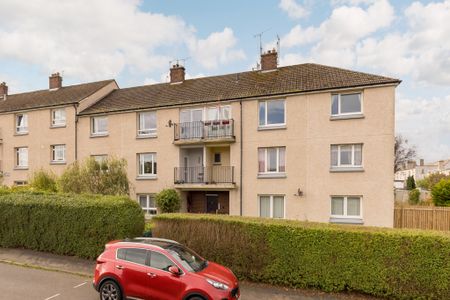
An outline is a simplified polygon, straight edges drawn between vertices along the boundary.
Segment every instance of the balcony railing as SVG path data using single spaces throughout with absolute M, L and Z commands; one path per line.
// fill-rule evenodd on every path
M 192 122 L 188 122 L 175 124 L 174 129 L 174 137 L 175 141 L 186 140 L 211 139 L 225 139 L 234 138 L 234 119 L 228 119 L 226 120 L 198 121 Z
M 234 183 L 234 166 L 209 166 L 207 167 L 175 167 L 174 174 L 174 184 L 213 184 L 230 183 Z

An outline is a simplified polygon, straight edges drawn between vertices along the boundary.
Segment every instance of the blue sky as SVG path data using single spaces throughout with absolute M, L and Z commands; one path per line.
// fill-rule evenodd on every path
M 450 57 L 450 0 L 434 1 L 346 0 L 316 1 L 311 0 L 217 1 L 195 0 L 140 1 L 132 0 L 42 0 L 26 1 L 0 0 L 1 7 L 0 16 L 0 81 L 6 81 L 12 93 L 47 88 L 49 74 L 56 71 L 63 72 L 64 85 L 113 78 L 123 87 L 166 81 L 170 60 L 187 57 L 186 67 L 189 78 L 249 70 L 256 65 L 259 54 L 256 33 L 267 30 L 263 36 L 264 49 L 273 47 L 277 34 L 281 37 L 280 64 L 284 65 L 313 62 L 395 77 L 404 80 L 397 90 L 396 131 L 410 140 L 417 148 L 419 156 L 429 161 L 450 158 Z

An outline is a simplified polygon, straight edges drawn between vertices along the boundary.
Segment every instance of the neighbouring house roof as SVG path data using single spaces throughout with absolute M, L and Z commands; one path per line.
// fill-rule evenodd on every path
M 61 87 L 57 90 L 42 90 L 17 94 L 7 95 L 6 100 L 0 101 L 0 113 L 7 112 L 21 111 L 22 110 L 40 108 L 77 103 L 114 81 L 115 80 L 106 80 L 101 81 Z
M 231 74 L 185 80 L 184 82 L 175 84 L 165 83 L 134 87 L 115 90 L 103 99 L 81 113 L 83 115 L 172 106 L 177 105 L 241 99 L 266 96 L 273 96 L 294 93 L 308 92 L 341 88 L 348 88 L 387 84 L 399 84 L 401 80 L 391 78 L 316 64 L 308 63 L 278 68 L 270 72 L 253 71 Z

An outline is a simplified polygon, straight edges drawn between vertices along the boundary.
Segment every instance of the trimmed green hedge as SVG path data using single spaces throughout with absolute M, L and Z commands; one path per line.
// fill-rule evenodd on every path
M 3 189 L 0 193 L 0 247 L 20 247 L 66 255 L 73 255 L 86 258 L 95 258 L 103 251 L 105 243 L 112 240 L 138 236 L 142 235 L 144 227 L 144 215 L 142 210 L 136 202 L 126 197 L 93 195 L 58 194 L 36 192 L 9 192 Z
M 156 216 L 152 219 L 155 223 L 152 235 L 176 240 L 187 245 L 209 260 L 223 264 L 231 268 L 239 278 L 255 281 L 298 288 L 315 288 L 330 292 L 347 291 L 355 291 L 378 296 L 402 299 L 450 299 L 450 234 L 446 233 L 352 226 L 335 225 L 283 220 L 272 220 L 226 216 L 169 214 Z

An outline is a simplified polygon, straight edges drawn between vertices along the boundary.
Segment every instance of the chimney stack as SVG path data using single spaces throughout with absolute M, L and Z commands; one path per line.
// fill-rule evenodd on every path
M 58 71 L 57 73 L 53 73 L 49 78 L 49 88 L 50 90 L 54 90 L 58 89 L 62 87 L 62 78 L 59 73 Z
M 274 49 L 261 54 L 261 69 L 262 71 L 273 70 L 277 69 L 278 61 L 278 54 L 276 50 Z
M 424 166 L 424 159 L 420 159 L 420 166 Z
M 177 63 L 178 64 L 174 64 L 170 70 L 170 83 L 180 83 L 184 81 L 185 79 L 185 68 Z
M 6 97 L 8 94 L 8 87 L 5 82 L 1 82 L 3 83 L 0 83 L 0 98 L 6 98 Z

